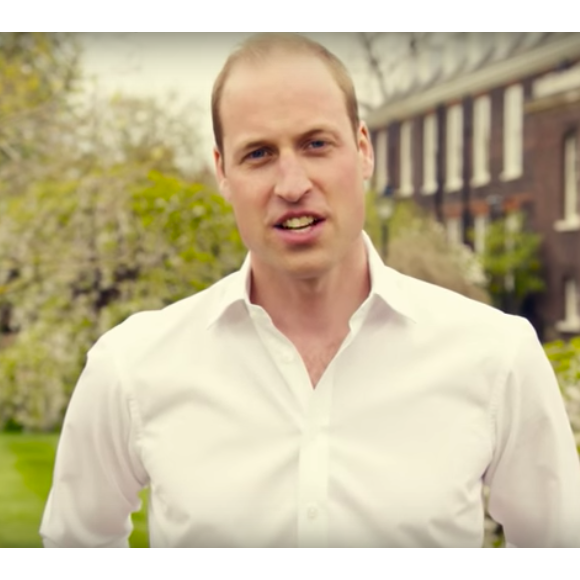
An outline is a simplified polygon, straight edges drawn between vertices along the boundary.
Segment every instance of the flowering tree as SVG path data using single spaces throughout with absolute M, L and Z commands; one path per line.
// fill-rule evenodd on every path
M 446 288 L 484 303 L 491 303 L 490 298 L 486 290 L 487 279 L 477 255 L 467 246 L 450 242 L 442 225 L 411 200 L 399 200 L 396 205 L 393 216 L 389 221 L 388 232 L 388 252 L 386 258 L 387 264 L 400 272 Z M 369 192 L 367 199 L 367 221 L 366 228 L 377 248 L 381 247 L 381 234 L 379 221 L 374 204 L 376 194 Z
M 17 51 L 0 34 L 0 72 L 7 71 L 16 100 L 0 100 L 0 113 L 10 105 L 11 109 L 0 120 L 0 427 L 48 430 L 57 427 L 84 362 L 85 353 L 98 336 L 137 310 L 158 308 L 202 289 L 240 265 L 244 252 L 231 211 L 201 168 L 197 127 L 183 111 L 173 111 L 157 101 L 116 97 L 110 101 L 73 91 L 73 85 L 58 81 L 74 58 L 68 56 L 61 68 L 48 66 L 63 56 L 76 53 L 64 36 L 18 36 Z M 27 77 L 36 73 L 33 64 L 47 62 L 33 83 Z M 9 82 L 0 74 L 0 84 Z M 26 57 L 32 62 L 26 69 Z
M 243 248 L 235 227 L 233 216 L 221 197 L 208 187 L 153 172 L 148 175 L 131 174 L 126 175 L 104 174 L 90 176 L 77 183 L 39 186 L 37 190 L 11 204 L 0 218 L 0 228 L 12 232 L 8 239 L 19 239 L 17 260 L 11 263 L 17 274 L 3 289 L 3 299 L 10 302 L 10 326 L 14 337 L 11 345 L 0 352 L 0 421 L 33 429 L 51 429 L 58 425 L 72 387 L 83 363 L 85 352 L 99 335 L 136 311 L 160 307 L 202 289 L 239 266 L 243 255 Z M 7 254 L 11 246 L 9 240 L 7 245 L 0 245 L 0 256 Z M 24 211 L 32 204 L 35 210 Z

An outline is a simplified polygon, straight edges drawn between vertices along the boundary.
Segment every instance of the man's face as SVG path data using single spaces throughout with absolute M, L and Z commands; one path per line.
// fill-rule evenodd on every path
M 373 155 L 366 127 L 362 123 L 355 136 L 347 113 L 344 95 L 326 66 L 315 57 L 281 54 L 259 64 L 241 63 L 235 67 L 225 85 L 220 108 L 223 131 L 223 155 L 215 151 L 216 171 L 222 194 L 232 204 L 242 238 L 252 255 L 253 265 L 305 279 L 319 277 L 341 263 L 355 247 L 364 224 L 364 180 L 372 176 Z

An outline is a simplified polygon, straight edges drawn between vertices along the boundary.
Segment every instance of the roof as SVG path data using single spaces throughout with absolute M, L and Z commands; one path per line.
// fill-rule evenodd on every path
M 408 62 L 403 71 L 389 86 L 390 97 L 386 103 L 370 112 L 366 117 L 370 129 L 379 129 L 392 121 L 415 116 L 447 102 L 462 98 L 467 95 L 478 94 L 529 75 L 549 70 L 566 60 L 580 58 L 580 33 L 574 32 L 542 33 L 525 32 L 521 33 L 463 33 L 447 35 L 445 43 L 436 50 L 427 46 Z

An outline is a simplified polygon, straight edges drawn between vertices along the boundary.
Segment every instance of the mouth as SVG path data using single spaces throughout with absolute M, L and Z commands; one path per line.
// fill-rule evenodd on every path
M 315 216 L 305 215 L 306 216 L 292 217 L 278 223 L 273 227 L 283 230 L 300 232 L 301 231 L 306 231 L 308 230 L 322 221 L 322 219 Z

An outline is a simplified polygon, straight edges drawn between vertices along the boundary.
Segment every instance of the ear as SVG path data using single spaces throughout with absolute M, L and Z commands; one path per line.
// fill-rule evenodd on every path
M 368 129 L 365 123 L 361 122 L 359 126 L 357 137 L 358 148 L 362 166 L 363 178 L 365 181 L 372 177 L 374 170 L 374 153 Z
M 216 177 L 219 189 L 223 197 L 229 202 L 230 200 L 230 194 L 229 183 L 225 173 L 224 160 L 223 156 L 219 150 L 215 146 L 213 152 Z

